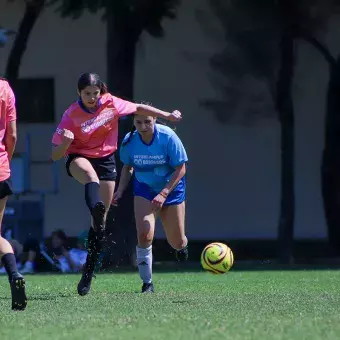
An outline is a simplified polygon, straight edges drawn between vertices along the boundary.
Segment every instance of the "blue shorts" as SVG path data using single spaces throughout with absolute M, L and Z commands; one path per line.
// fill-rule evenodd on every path
M 165 206 L 174 205 L 178 205 L 185 201 L 186 191 L 186 185 L 185 178 L 182 178 L 175 188 L 174 189 L 168 196 L 163 205 Z M 139 196 L 144 198 L 150 201 L 152 201 L 159 193 L 152 190 L 149 185 L 146 184 L 138 181 L 136 178 L 134 178 L 133 187 L 134 196 Z

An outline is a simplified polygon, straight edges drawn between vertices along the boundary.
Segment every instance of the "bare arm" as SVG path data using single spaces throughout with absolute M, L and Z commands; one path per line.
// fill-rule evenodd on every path
M 6 149 L 6 150 L 8 154 L 9 161 L 11 161 L 15 149 L 17 138 L 17 131 L 16 122 L 15 120 L 7 123 L 5 137 L 4 141 Z
M 120 196 L 123 194 L 127 187 L 131 179 L 131 177 L 133 173 L 133 167 L 129 165 L 124 165 L 121 171 L 121 174 L 119 184 L 117 191 L 118 193 L 119 191 Z
M 51 159 L 54 161 L 56 161 L 64 157 L 67 150 L 69 146 L 70 145 L 61 144 L 60 145 L 52 147 Z
M 136 114 L 147 116 L 157 117 L 162 118 L 173 121 L 178 121 L 182 119 L 181 113 L 177 110 L 170 113 L 170 112 L 163 111 L 148 105 L 142 104 L 136 104 L 137 108 Z
M 186 172 L 186 164 L 184 163 L 175 168 L 177 169 L 174 172 L 169 181 L 162 191 L 159 194 L 166 198 L 177 185 L 181 179 L 185 176 Z
M 62 131 L 62 137 L 61 139 L 62 141 L 60 145 L 54 145 L 52 149 L 51 159 L 54 161 L 56 161 L 64 157 L 65 154 L 67 150 L 72 143 L 74 139 L 74 135 L 70 130 L 64 129 Z

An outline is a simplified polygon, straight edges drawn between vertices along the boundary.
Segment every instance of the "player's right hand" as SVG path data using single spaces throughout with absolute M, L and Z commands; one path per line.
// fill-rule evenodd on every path
M 63 129 L 63 132 L 61 136 L 62 138 L 62 143 L 65 145 L 69 145 L 73 142 L 74 138 L 74 135 L 72 131 L 65 129 Z
M 123 196 L 123 192 L 122 192 L 119 190 L 118 190 L 114 193 L 113 198 L 111 204 L 111 205 L 116 206 L 118 206 L 118 202 L 122 197 Z

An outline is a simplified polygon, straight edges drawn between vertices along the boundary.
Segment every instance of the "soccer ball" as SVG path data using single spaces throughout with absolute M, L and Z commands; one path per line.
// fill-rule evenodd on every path
M 229 271 L 232 266 L 234 262 L 234 258 L 232 250 L 225 244 L 217 242 L 215 242 L 207 245 L 202 252 L 201 257 L 201 264 L 204 269 L 215 274 L 223 274 Z

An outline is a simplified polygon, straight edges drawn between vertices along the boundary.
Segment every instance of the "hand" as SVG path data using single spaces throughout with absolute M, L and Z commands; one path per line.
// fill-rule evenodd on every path
M 61 135 L 62 140 L 62 144 L 66 145 L 70 145 L 73 141 L 74 139 L 74 135 L 72 131 L 65 129 L 63 129 L 63 133 Z
M 182 115 L 180 111 L 176 110 L 171 113 L 170 114 L 168 118 L 170 121 L 174 121 L 177 122 L 181 120 L 182 119 Z
M 120 200 L 122 198 L 123 194 L 124 193 L 119 190 L 118 190 L 114 193 L 113 198 L 111 204 L 111 205 L 116 206 L 118 206 L 118 200 Z
M 157 210 L 161 209 L 166 199 L 167 198 L 160 194 L 158 194 L 152 201 L 153 210 Z

